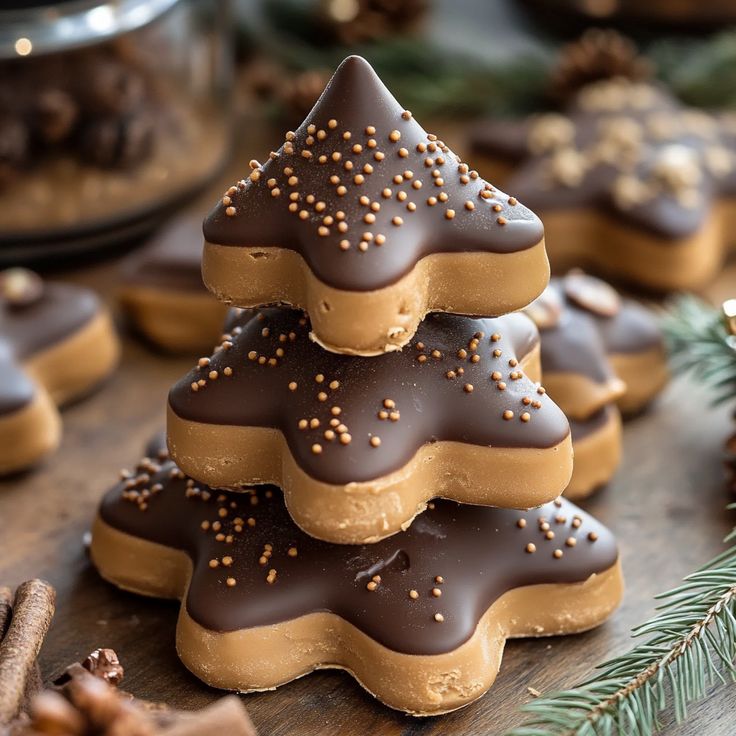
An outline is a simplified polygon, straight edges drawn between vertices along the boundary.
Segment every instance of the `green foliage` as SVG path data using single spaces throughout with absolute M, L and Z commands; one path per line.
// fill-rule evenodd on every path
M 677 370 L 696 372 L 701 381 L 711 386 L 715 391 L 714 403 L 736 397 L 736 340 L 728 334 L 720 312 L 693 296 L 683 295 L 676 300 L 664 321 L 663 327 L 673 365 Z
M 696 106 L 715 109 L 732 108 L 736 106 L 736 31 L 730 30 L 709 38 L 696 40 L 681 38 L 667 39 L 654 42 L 646 52 L 654 62 L 660 78 L 679 96 L 687 103 Z
M 676 721 L 684 720 L 692 703 L 706 697 L 712 686 L 736 680 L 736 534 L 735 528 L 725 540 L 730 546 L 721 554 L 685 579 L 680 586 L 657 597 L 661 602 L 654 617 L 631 631 L 638 643 L 626 653 L 599 666 L 594 677 L 569 690 L 553 693 L 530 702 L 522 707 L 526 720 L 508 736 L 613 736 L 618 734 L 649 736 L 662 728 L 662 716 L 673 711 Z M 693 296 L 683 295 L 675 301 L 662 323 L 673 365 L 681 371 L 697 371 L 699 377 L 715 389 L 718 401 L 736 397 L 736 341 L 729 334 L 719 311 Z
M 474 115 L 521 116 L 550 106 L 545 87 L 556 59 L 555 43 L 540 37 L 533 51 L 501 61 L 492 61 L 470 51 L 463 53 L 439 47 L 422 34 L 388 37 L 380 41 L 347 48 L 335 43 L 318 19 L 317 0 L 268 0 L 262 3 L 262 24 L 247 34 L 249 50 L 263 52 L 291 72 L 317 68 L 331 71 L 349 53 L 358 53 L 368 58 L 398 98 L 419 116 Z M 652 59 L 659 78 L 687 103 L 696 106 L 722 109 L 736 106 L 736 30 L 729 30 L 709 37 L 659 36 L 653 39 L 650 33 L 638 39 L 641 52 Z
M 555 693 L 533 700 L 521 708 L 527 719 L 507 736 L 613 736 L 617 734 L 649 736 L 662 728 L 662 714 L 672 708 L 677 721 L 686 719 L 689 705 L 705 697 L 713 685 L 736 680 L 736 545 L 732 546 L 688 577 L 676 588 L 658 596 L 661 603 L 655 616 L 631 632 L 640 642 L 627 652 L 599 666 L 595 677 L 569 690 Z M 725 539 L 729 543 L 736 541 L 736 529 Z

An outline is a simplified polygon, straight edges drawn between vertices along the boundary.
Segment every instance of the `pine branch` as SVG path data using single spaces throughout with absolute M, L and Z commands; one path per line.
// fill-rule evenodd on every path
M 698 570 L 685 578 L 680 586 L 656 597 L 662 602 L 655 617 L 632 630 L 633 637 L 645 639 L 629 651 L 599 666 L 596 676 L 572 689 L 559 692 L 535 700 L 521 707 L 528 719 L 507 736 L 612 736 L 616 734 L 647 736 L 662 728 L 661 716 L 672 704 L 677 722 L 686 719 L 689 705 L 705 697 L 713 684 L 736 680 L 736 543 Z M 736 527 L 725 540 L 730 543 L 736 541 Z
M 696 372 L 699 378 L 716 389 L 715 403 L 733 398 L 736 394 L 736 339 L 728 333 L 720 312 L 693 296 L 683 295 L 677 299 L 663 322 L 663 328 L 671 359 L 675 368 L 682 372 Z

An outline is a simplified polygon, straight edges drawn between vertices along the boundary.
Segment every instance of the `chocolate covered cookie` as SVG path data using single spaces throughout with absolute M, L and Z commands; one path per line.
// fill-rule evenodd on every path
M 251 174 L 228 189 L 204 222 L 203 280 L 220 300 L 243 308 L 283 302 L 308 311 L 315 340 L 331 351 L 374 356 L 407 345 L 427 311 L 497 315 L 525 306 L 543 290 L 549 276 L 541 222 L 531 211 L 484 180 L 434 135 L 427 133 L 391 95 L 364 58 L 352 56 L 342 63 L 313 109 L 296 132 L 288 132 L 283 145 L 262 164 L 251 160 Z
M 579 272 L 572 272 L 564 277 L 554 278 L 543 294 L 525 310 L 540 329 L 542 369 L 546 388 L 570 420 L 575 459 L 572 479 L 566 493 L 568 498 L 582 498 L 610 479 L 618 466 L 621 453 L 621 422 L 619 408 L 628 413 L 639 411 L 656 396 L 668 380 L 667 363 L 662 334 L 655 316 L 651 312 L 632 300 L 622 298 L 608 283 Z
M 557 500 L 532 511 L 480 508 L 438 500 L 407 530 L 370 546 L 334 545 L 309 537 L 291 521 L 278 489 L 268 486 L 242 493 L 214 491 L 190 479 L 161 456 L 145 460 L 108 492 L 102 502 L 93 529 L 91 559 L 103 577 L 128 591 L 182 601 L 177 630 L 177 650 L 185 666 L 211 686 L 243 692 L 271 689 L 319 668 L 345 668 L 373 695 L 391 707 L 417 715 L 440 714 L 466 705 L 484 694 L 496 678 L 507 637 L 572 634 L 602 623 L 622 599 L 622 579 L 615 540 L 609 531 L 567 500 Z
M 171 352 L 194 352 L 208 350 L 220 333 L 227 309 L 209 294 L 204 286 L 201 275 L 202 237 L 201 217 L 189 215 L 177 218 L 163 228 L 140 254 L 136 254 L 126 266 L 123 273 L 119 300 L 136 329 L 155 345 Z
M 431 314 L 423 321 L 411 343 L 402 350 L 368 358 L 329 353 L 309 339 L 310 325 L 303 313 L 285 308 L 269 308 L 235 315 L 220 347 L 177 383 L 169 394 L 168 439 L 173 459 L 191 476 L 212 486 L 235 489 L 256 483 L 274 483 L 283 488 L 287 505 L 296 523 L 313 536 L 342 544 L 373 541 L 406 528 L 432 497 L 442 496 L 469 503 L 527 508 L 554 499 L 566 487 L 573 467 L 568 421 L 539 384 L 539 337 L 530 319 L 517 313 L 498 318 L 476 318 L 447 314 Z
M 33 272 L 18 268 L 0 272 L 0 415 L 0 473 L 5 474 L 27 468 L 55 449 L 61 439 L 61 421 L 57 407 L 84 395 L 113 370 L 119 356 L 119 345 L 107 311 L 91 291 L 68 284 L 44 281 Z
M 618 78 L 599 81 L 580 88 L 564 111 L 533 116 L 525 121 L 486 121 L 473 133 L 472 144 L 476 153 L 492 158 L 487 167 L 498 174 L 502 184 L 540 214 L 544 222 L 554 269 L 584 265 L 659 291 L 703 287 L 718 271 L 727 249 L 733 247 L 732 226 L 736 209 L 736 115 L 715 115 L 683 106 L 665 89 L 655 83 Z

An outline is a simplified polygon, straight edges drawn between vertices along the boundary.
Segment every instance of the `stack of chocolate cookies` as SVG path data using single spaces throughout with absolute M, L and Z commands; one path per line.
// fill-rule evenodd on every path
M 178 653 L 189 669 L 212 686 L 243 692 L 275 688 L 317 668 L 344 667 L 382 702 L 412 714 L 439 714 L 463 706 L 484 694 L 497 675 L 506 638 L 576 633 L 601 623 L 619 603 L 623 583 L 612 533 L 561 496 L 573 472 L 569 422 L 540 384 L 540 337 L 532 320 L 517 311 L 539 296 L 549 277 L 541 222 L 530 210 L 484 181 L 398 104 L 363 58 L 345 59 L 305 122 L 263 163 L 252 161 L 250 175 L 229 189 L 205 221 L 204 280 L 221 301 L 235 306 L 218 347 L 170 390 L 168 408 L 168 451 L 153 446 L 142 463 L 106 495 L 95 523 L 91 556 L 103 576 L 128 590 L 183 600 L 177 635 Z

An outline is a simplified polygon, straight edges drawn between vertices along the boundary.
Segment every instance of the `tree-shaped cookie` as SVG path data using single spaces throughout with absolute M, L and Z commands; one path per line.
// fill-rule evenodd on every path
M 169 394 L 168 439 L 173 459 L 191 476 L 210 486 L 232 488 L 267 482 L 282 486 L 288 508 L 297 523 L 311 535 L 334 542 L 353 543 L 379 539 L 405 528 L 433 496 L 445 496 L 461 502 L 526 508 L 550 501 L 565 489 L 573 467 L 568 421 L 539 384 L 539 337 L 532 321 L 520 313 L 492 319 L 432 313 L 423 321 L 411 343 L 402 350 L 368 358 L 329 353 L 309 339 L 310 324 L 302 312 L 283 308 L 269 308 L 236 316 L 217 351 L 180 380 Z
M 668 290 L 694 288 L 704 284 L 717 273 L 725 253 L 734 244 L 729 225 L 734 213 L 733 197 L 736 192 L 736 115 L 718 115 L 685 107 L 664 87 L 653 82 L 618 77 L 591 82 L 576 91 L 563 111 L 537 115 L 522 121 L 486 121 L 473 133 L 473 149 L 494 159 L 489 169 L 505 169 L 509 175 L 500 177 L 504 185 L 543 217 L 553 266 L 586 265 L 655 289 Z
M 366 355 L 380 354 L 407 344 L 428 310 L 497 315 L 525 306 L 542 291 L 549 276 L 541 222 L 530 210 L 483 180 L 476 171 L 460 161 L 440 139 L 424 130 L 395 100 L 365 60 L 351 56 L 342 63 L 308 117 L 263 164 L 252 160 L 250 175 L 228 189 L 204 222 L 203 274 L 205 282 L 221 301 L 243 307 L 286 302 L 309 312 L 314 338 L 329 350 Z
M 277 488 L 265 486 L 245 493 L 216 492 L 188 478 L 172 463 L 161 457 L 146 459 L 108 492 L 101 504 L 93 529 L 91 558 L 103 577 L 128 591 L 183 601 L 177 628 L 177 650 L 187 668 L 211 686 L 240 691 L 271 689 L 319 668 L 341 667 L 352 673 L 367 690 L 389 706 L 418 715 L 435 715 L 458 708 L 484 695 L 497 675 L 507 637 L 565 635 L 583 631 L 602 623 L 622 599 L 622 578 L 613 534 L 567 500 L 558 500 L 531 511 L 481 508 L 438 500 L 406 531 L 369 546 L 335 545 L 314 539 L 293 524 Z
M 92 292 L 74 285 L 44 281 L 34 273 L 21 268 L 0 272 L 0 414 L 0 474 L 19 471 L 32 465 L 57 447 L 61 437 L 61 420 L 57 407 L 84 395 L 113 370 L 119 356 L 119 346 L 108 313 Z

